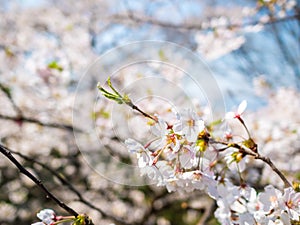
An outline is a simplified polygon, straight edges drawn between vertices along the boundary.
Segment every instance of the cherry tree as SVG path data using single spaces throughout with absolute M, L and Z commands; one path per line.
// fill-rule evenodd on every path
M 296 188 L 299 177 L 299 143 L 298 90 L 289 87 L 278 88 L 270 76 L 286 73 L 297 89 L 299 81 L 299 48 L 297 27 L 299 23 L 299 1 L 248 1 L 223 3 L 219 1 L 99 1 L 40 1 L 36 4 L 1 1 L 0 42 L 0 116 L 1 126 L 0 133 L 1 153 L 12 154 L 23 172 L 32 174 L 50 192 L 45 194 L 40 186 L 18 172 L 8 159 L 0 156 L 0 216 L 1 224 L 31 223 L 44 224 L 67 222 L 78 224 L 196 224 L 213 224 L 216 218 L 222 223 L 227 224 L 229 212 L 240 223 L 253 223 L 253 218 L 263 224 L 267 221 L 286 224 L 289 218 L 296 221 L 299 211 L 297 203 L 299 196 L 280 178 L 273 168 L 258 160 L 252 144 L 256 144 L 263 159 L 269 159 L 289 182 L 293 181 Z M 249 94 L 249 89 L 254 88 L 267 105 L 256 112 L 247 111 L 240 116 L 246 103 L 226 116 L 226 125 L 212 120 L 208 104 L 204 104 L 197 96 L 187 100 L 180 91 L 186 89 L 183 72 L 174 67 L 160 66 L 154 63 L 126 68 L 110 80 L 114 88 L 123 96 L 122 90 L 130 90 L 121 105 L 102 97 L 93 98 L 97 92 L 97 81 L 106 91 L 105 80 L 112 75 L 95 70 L 88 80 L 80 79 L 90 65 L 97 57 L 116 46 L 146 39 L 155 39 L 174 42 L 190 49 L 204 58 L 215 72 L 225 98 L 226 106 L 236 105 Z M 165 99 L 145 98 L 135 104 L 136 99 L 150 94 L 153 88 L 170 98 L 167 105 Z M 101 143 L 95 144 L 86 133 L 89 123 L 96 124 L 97 136 Z M 129 88 L 131 84 L 141 78 L 158 74 L 170 82 L 150 81 L 146 80 Z M 223 156 L 224 171 L 219 171 L 219 181 L 208 168 L 222 168 L 217 158 Z M 263 39 L 266 35 L 277 49 L 272 59 L 263 63 L 273 49 Z M 118 169 L 123 163 L 137 166 L 134 174 L 126 170 L 121 173 Z M 154 52 L 163 63 L 171 57 L 167 51 L 159 50 Z M 235 78 L 236 71 L 250 76 L 240 78 L 242 83 L 225 82 Z M 240 152 L 233 146 L 228 146 L 230 140 L 252 151 Z M 160 184 L 156 185 L 130 187 L 130 183 L 134 178 L 137 184 Z M 181 59 L 179 67 L 189 68 L 190 61 Z M 118 58 L 108 58 L 107 67 L 113 67 Z M 131 103 L 138 107 L 131 110 L 122 105 Z M 89 100 L 96 102 L 91 110 L 86 107 Z M 231 93 L 238 99 L 229 105 Z M 170 102 L 181 108 L 178 112 L 174 111 Z M 220 141 L 209 139 L 222 133 Z M 158 139 L 149 143 L 149 133 Z M 48 200 L 49 193 L 53 195 L 57 202 Z M 253 85 L 247 85 L 243 94 L 243 84 L 251 83 L 254 76 Z M 224 174 L 224 186 L 217 185 Z M 264 200 L 271 197 L 276 199 L 271 203 Z M 250 99 L 247 104 L 252 107 L 254 100 Z M 110 174 L 99 174 L 99 171 L 113 172 Z M 139 166 L 145 176 L 141 178 Z M 78 108 L 73 106 L 79 99 Z M 227 148 L 219 154 L 220 148 Z M 138 113 L 137 108 L 146 115 Z M 255 209 L 259 204 L 261 211 Z M 132 180 L 124 182 L 130 176 Z

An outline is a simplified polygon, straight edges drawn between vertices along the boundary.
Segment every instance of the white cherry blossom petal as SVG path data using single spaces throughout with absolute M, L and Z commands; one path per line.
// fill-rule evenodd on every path
M 245 100 L 243 100 L 240 104 L 238 108 L 237 113 L 238 115 L 242 115 L 247 107 L 247 101 Z

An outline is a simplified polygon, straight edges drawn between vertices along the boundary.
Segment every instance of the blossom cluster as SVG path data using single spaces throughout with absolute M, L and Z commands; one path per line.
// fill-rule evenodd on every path
M 204 121 L 199 118 L 196 113 L 190 110 L 186 110 L 178 121 L 173 125 L 169 124 L 161 118 L 158 117 L 157 122 L 153 126 L 152 131 L 157 137 L 145 146 L 132 139 L 125 140 L 125 143 L 130 152 L 136 154 L 138 159 L 138 165 L 141 169 L 142 173 L 147 175 L 158 182 L 158 185 L 162 186 L 166 186 L 169 191 L 181 189 L 192 191 L 197 188 L 201 190 L 215 186 L 213 177 L 213 173 L 210 172 L 211 163 L 218 153 L 210 149 L 206 151 L 207 144 L 208 132 L 205 127 Z M 200 181 L 204 179 L 207 182 Z
M 217 185 L 218 192 L 218 196 L 214 196 L 217 202 L 218 208 L 215 212 L 215 215 L 222 224 L 266 224 L 271 225 L 275 224 L 286 225 L 290 225 L 299 220 L 300 214 L 300 193 L 295 191 L 292 187 L 286 188 L 283 193 L 271 185 L 266 186 L 263 192 L 257 193 L 255 189 L 246 185 L 236 186 L 227 181 L 226 183 Z
M 221 153 L 224 149 L 218 148 L 220 144 L 224 144 L 226 140 L 231 139 L 230 134 L 226 133 L 223 138 L 218 141 L 211 136 L 211 127 L 205 124 L 203 120 L 191 109 L 186 109 L 181 114 L 177 113 L 176 116 L 177 119 L 172 125 L 158 116 L 156 116 L 157 122 L 153 124 L 152 131 L 156 137 L 145 146 L 138 142 L 132 139 L 127 139 L 125 142 L 130 153 L 136 153 L 138 160 L 138 165 L 141 169 L 143 174 L 146 174 L 153 179 L 157 181 L 159 186 L 166 186 L 169 191 L 181 190 L 188 191 L 193 191 L 194 189 L 214 191 L 217 182 L 215 178 L 218 173 L 219 164 L 225 160 L 225 167 L 229 167 L 234 163 L 240 171 L 244 169 L 246 156 L 238 150 L 229 147 L 225 143 L 226 154 Z M 226 117 L 239 118 L 246 106 L 244 101 L 240 106 L 236 113 L 228 113 Z
M 146 175 L 152 180 L 156 182 L 158 186 L 165 186 L 169 192 L 173 191 L 188 192 L 196 190 L 204 191 L 217 202 L 218 208 L 214 214 L 222 224 L 293 224 L 293 221 L 299 221 L 300 211 L 300 193 L 296 192 L 292 187 L 285 188 L 283 193 L 271 185 L 267 186 L 264 191 L 258 193 L 255 189 L 246 184 L 243 180 L 241 173 L 245 170 L 248 159 L 252 156 L 257 156 L 257 147 L 250 134 L 242 118 L 242 115 L 246 108 L 247 102 L 243 101 L 238 108 L 236 112 L 230 112 L 226 114 L 225 119 L 237 119 L 244 127 L 248 136 L 243 142 L 239 143 L 234 142 L 231 134 L 227 129 L 222 137 L 215 137 L 213 130 L 213 125 L 205 123 L 198 114 L 190 109 L 185 110 L 181 113 L 176 113 L 176 121 L 168 122 L 157 115 L 155 117 L 155 121 L 152 125 L 152 133 L 156 136 L 145 145 L 142 144 L 133 139 L 127 139 L 125 143 L 130 153 L 135 154 L 138 160 L 137 164 L 141 171 L 141 174 Z M 227 174 L 227 170 L 236 169 L 240 177 L 240 185 L 234 185 Z

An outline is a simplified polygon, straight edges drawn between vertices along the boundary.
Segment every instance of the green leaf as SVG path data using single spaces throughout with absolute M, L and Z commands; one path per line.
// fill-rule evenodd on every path
M 109 119 L 110 117 L 110 113 L 106 111 L 103 109 L 99 110 L 101 111 L 92 112 L 91 114 L 91 118 L 94 120 L 100 117 L 104 118 L 105 119 Z
M 298 180 L 300 180 L 300 171 L 295 174 L 295 178 Z
M 107 83 L 110 88 L 111 88 L 114 93 L 112 93 L 106 90 L 103 87 L 102 88 L 100 83 L 97 84 L 97 88 L 101 91 L 102 95 L 109 99 L 116 101 L 119 104 L 123 104 L 123 103 L 127 104 L 131 106 L 132 104 L 131 100 L 128 95 L 124 94 L 124 96 L 121 95 L 113 86 L 111 82 L 110 76 L 109 78 L 108 76 Z
M 5 53 L 7 57 L 13 57 L 15 55 L 11 49 L 7 47 L 5 47 Z
M 255 152 L 257 152 L 257 144 L 253 141 L 254 140 L 250 138 L 242 142 L 244 146 Z
M 63 70 L 63 67 L 56 62 L 57 61 L 53 61 L 48 64 L 48 68 L 58 70 L 60 72 L 64 71 Z
M 117 95 L 120 97 L 122 97 L 122 95 L 113 87 L 109 76 L 107 79 L 107 83 L 108 85 L 116 94 Z
M 11 89 L 9 87 L 5 86 L 4 85 L 0 83 L 0 88 L 10 99 L 11 97 Z
M 167 61 L 167 57 L 166 57 L 164 52 L 161 48 L 158 53 L 160 60 L 165 61 Z
M 132 103 L 128 95 L 126 94 L 124 94 L 123 99 L 123 101 L 127 104 L 131 104 Z
M 207 128 L 209 131 L 213 131 L 213 127 L 221 124 L 222 123 L 222 119 L 217 119 L 219 120 L 216 120 L 210 123 L 207 127 Z
M 74 225 L 85 225 L 85 216 L 83 215 L 78 215 L 73 224 Z
M 119 97 L 111 94 L 107 94 L 103 93 L 104 96 L 109 99 L 114 100 L 118 100 L 119 98 Z
M 292 184 L 293 189 L 297 192 L 300 192 L 300 183 L 295 181 L 293 181 Z
M 101 87 L 98 89 L 102 92 L 104 93 L 102 94 L 106 94 L 116 96 L 114 94 L 109 92 L 103 88 Z
M 109 77 L 108 76 L 107 82 L 108 86 L 112 88 L 111 78 Z
M 218 125 L 222 123 L 222 119 L 217 119 L 219 120 L 216 120 L 210 123 L 210 126 L 214 126 Z
M 243 159 L 244 155 L 242 153 L 238 152 L 233 152 L 231 155 L 233 159 L 233 161 L 237 162 L 238 163 Z
M 297 129 L 293 129 L 291 132 L 291 133 L 296 134 L 297 133 Z
M 102 110 L 98 113 L 100 113 L 100 116 L 106 119 L 110 118 L 110 116 L 109 112 L 107 112 L 103 110 Z

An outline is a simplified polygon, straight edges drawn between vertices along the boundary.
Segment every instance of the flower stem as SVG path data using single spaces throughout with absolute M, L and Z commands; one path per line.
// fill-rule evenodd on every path
M 241 117 L 238 117 L 238 119 L 241 123 L 245 129 L 247 133 L 249 139 L 251 139 L 251 136 L 249 131 L 244 121 Z
M 75 219 L 76 218 L 72 216 L 72 218 L 65 218 L 61 220 L 54 222 L 53 225 L 57 225 L 62 223 L 74 221 Z

